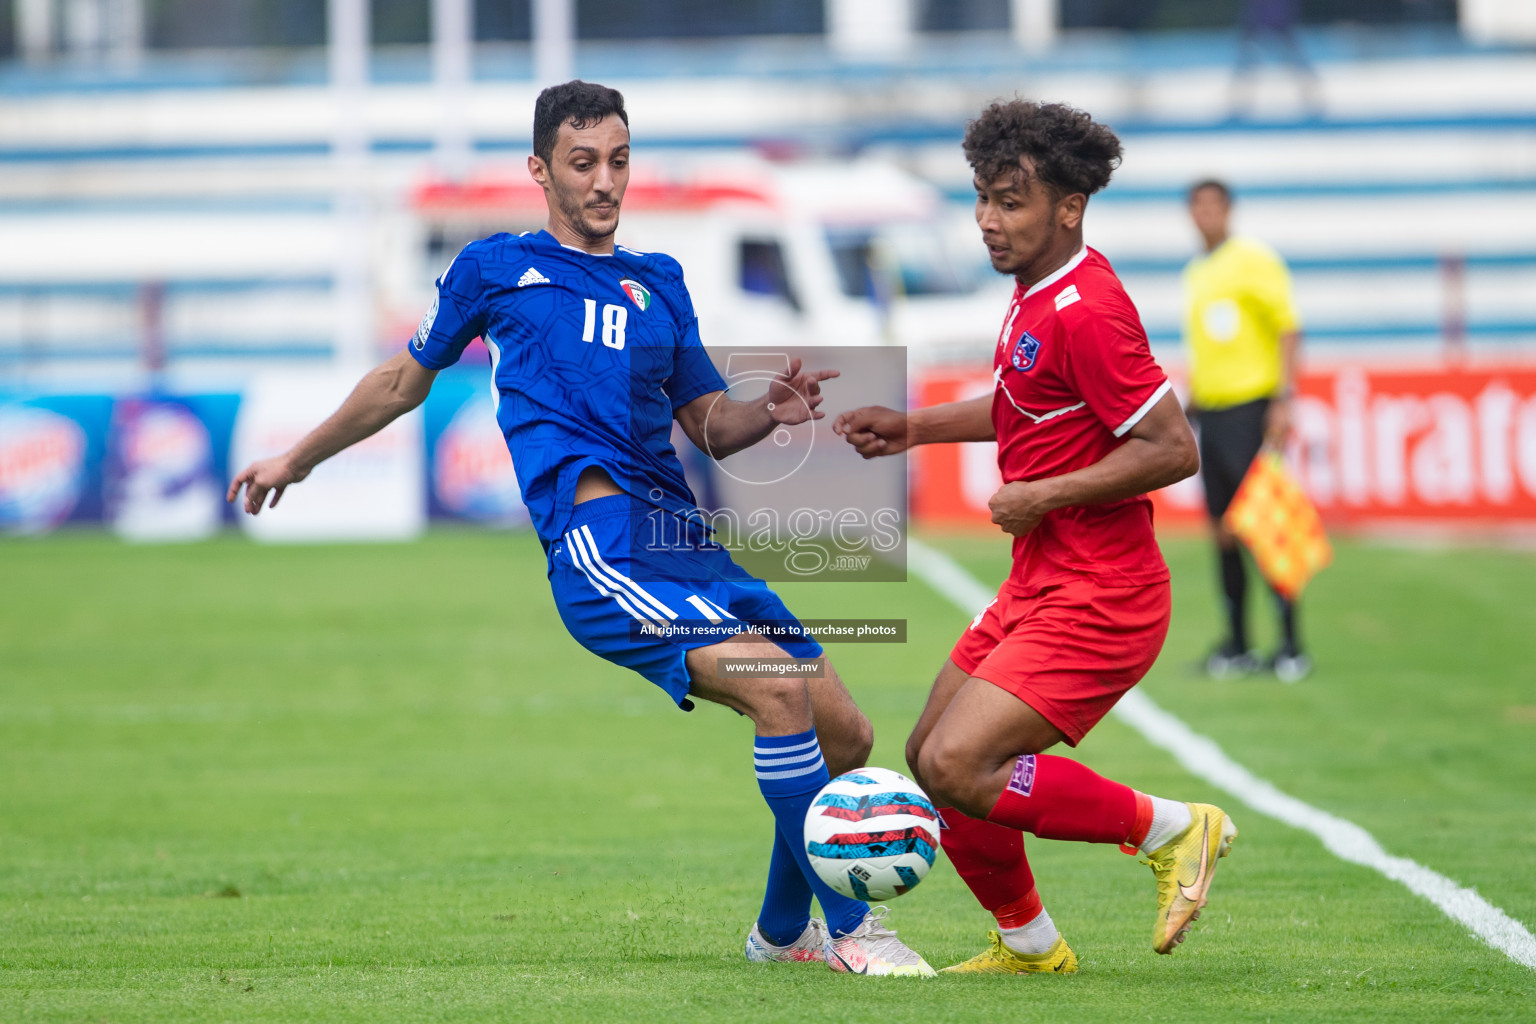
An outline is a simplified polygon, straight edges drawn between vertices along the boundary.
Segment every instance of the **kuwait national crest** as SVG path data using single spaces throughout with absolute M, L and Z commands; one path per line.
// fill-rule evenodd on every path
M 1034 366 L 1041 346 L 1041 342 L 1028 332 L 1024 331 L 1014 346 L 1010 356 L 1011 365 L 1020 372 L 1026 372 Z
M 638 281 L 626 278 L 620 281 L 620 286 L 626 294 L 641 311 L 647 311 L 652 301 L 651 292 Z

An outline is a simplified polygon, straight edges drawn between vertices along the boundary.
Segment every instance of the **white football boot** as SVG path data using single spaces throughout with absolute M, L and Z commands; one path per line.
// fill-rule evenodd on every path
M 901 942 L 894 931 L 882 923 L 889 910 L 884 906 L 876 906 L 869 911 L 858 928 L 846 935 L 826 938 L 825 960 L 833 971 L 878 976 L 934 977 L 937 973 L 921 956 Z
M 775 946 L 760 930 L 758 924 L 754 923 L 746 939 L 745 954 L 747 961 L 755 963 L 786 962 L 811 962 L 820 963 L 825 961 L 825 949 L 828 936 L 827 928 L 821 919 L 812 917 L 801 935 L 791 944 L 784 946 Z

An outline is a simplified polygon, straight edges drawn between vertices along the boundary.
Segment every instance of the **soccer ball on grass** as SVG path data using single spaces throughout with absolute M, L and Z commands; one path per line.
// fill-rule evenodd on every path
M 918 884 L 931 868 L 940 844 L 938 813 L 930 800 L 914 782 L 899 773 L 883 768 L 862 768 L 836 777 L 816 795 L 807 813 L 804 834 L 809 861 L 820 878 L 842 895 L 866 901 L 885 901 L 908 892 Z

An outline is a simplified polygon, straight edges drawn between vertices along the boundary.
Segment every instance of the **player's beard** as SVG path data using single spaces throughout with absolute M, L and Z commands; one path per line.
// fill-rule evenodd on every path
M 617 229 L 617 215 L 620 204 L 619 199 L 610 193 L 596 193 L 592 202 L 612 203 L 614 210 L 612 225 L 606 227 L 593 221 L 587 210 L 589 203 L 584 197 L 570 193 L 555 185 L 554 189 L 557 203 L 563 215 L 574 230 L 587 240 L 593 242 L 601 242 L 612 236 Z
M 1049 248 L 1049 240 L 1043 241 L 1028 237 L 1016 238 L 1005 238 L 1008 248 L 999 258 L 988 257 L 993 269 L 1000 274 L 1016 277 L 1037 264 L 1045 255 Z

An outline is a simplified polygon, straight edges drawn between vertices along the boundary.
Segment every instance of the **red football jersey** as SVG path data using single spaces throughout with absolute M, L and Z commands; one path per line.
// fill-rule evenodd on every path
M 992 417 L 998 441 L 998 462 L 1004 482 L 1056 477 L 1095 464 L 1124 442 L 1123 438 L 1172 387 L 1153 357 L 1139 315 L 1105 257 L 1086 247 L 1062 268 L 1027 289 L 1016 287 L 995 354 Z M 1137 585 L 1168 580 L 1168 571 L 1152 532 L 1152 504 L 1144 495 L 1098 505 L 1062 508 L 1049 513 L 1032 532 L 1014 541 L 1010 589 L 1024 596 L 1073 578 L 1089 577 L 1105 585 Z

